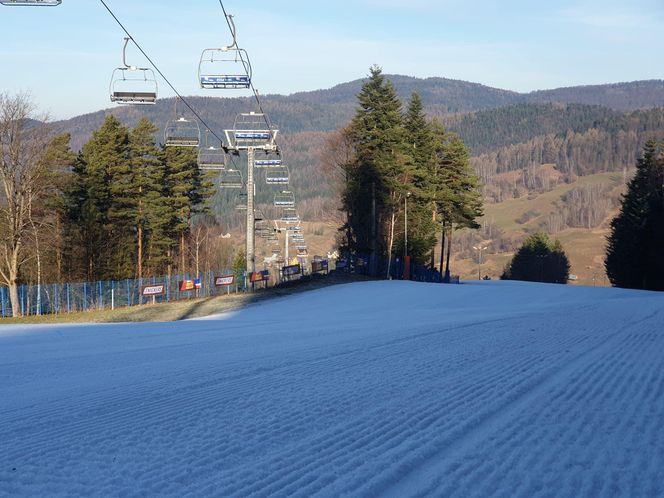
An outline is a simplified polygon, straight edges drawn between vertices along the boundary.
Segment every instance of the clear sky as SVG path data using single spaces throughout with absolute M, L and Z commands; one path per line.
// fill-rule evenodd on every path
M 530 0 L 339 0 L 325 2 L 297 0 L 224 0 L 225 9 L 235 16 L 239 45 L 248 51 L 254 70 L 254 83 L 262 94 L 277 93 L 286 94 L 329 87 L 366 76 L 371 65 L 378 64 L 386 72 L 422 77 L 437 76 L 465 80 L 519 92 L 566 86 L 664 78 L 662 59 L 664 48 L 664 0 L 556 0 L 549 2 Z M 56 120 L 112 106 L 107 93 L 112 70 L 120 64 L 123 33 L 98 0 L 64 0 L 59 7 L 0 7 L 0 92 L 30 91 L 37 105 Z M 183 95 L 242 96 L 246 91 L 199 90 L 196 75 L 199 57 L 203 48 L 224 46 L 231 40 L 218 0 L 106 0 L 110 7 Z M 135 49 L 129 53 L 128 62 L 139 66 L 146 63 Z M 160 96 L 172 96 L 173 92 L 160 82 Z

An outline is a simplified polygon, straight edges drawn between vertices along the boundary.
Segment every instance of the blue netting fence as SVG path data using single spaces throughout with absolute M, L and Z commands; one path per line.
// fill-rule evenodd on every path
M 244 278 L 240 275 L 231 286 L 215 287 L 215 277 L 234 273 L 230 270 L 203 273 L 198 276 L 188 273 L 180 275 L 134 279 L 114 280 L 91 282 L 30 285 L 22 285 L 18 289 L 20 307 L 22 315 L 34 315 L 108 309 L 138 305 L 154 302 L 159 303 L 199 297 L 206 297 L 237 291 L 244 288 Z M 13 316 L 8 289 L 0 286 L 0 317 Z M 141 296 L 141 287 L 145 285 L 158 285 L 164 283 L 164 294 L 151 297 Z M 200 288 L 180 292 L 179 285 L 182 280 L 191 280 L 200 279 Z

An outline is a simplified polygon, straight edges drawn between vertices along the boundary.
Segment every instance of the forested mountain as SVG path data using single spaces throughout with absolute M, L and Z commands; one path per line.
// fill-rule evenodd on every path
M 441 120 L 446 128 L 458 133 L 471 150 L 473 164 L 482 180 L 487 202 L 498 202 L 524 195 L 531 191 L 548 191 L 563 182 L 573 182 L 576 177 L 610 171 L 620 171 L 633 165 L 646 139 L 664 137 L 664 109 L 656 106 L 664 106 L 664 80 L 565 88 L 521 94 L 472 83 L 441 78 L 422 79 L 393 75 L 389 76 L 401 101 L 406 102 L 414 90 L 420 94 L 426 113 Z M 357 107 L 356 96 L 362 86 L 362 79 L 338 85 L 330 89 L 296 93 L 288 96 L 264 95 L 264 106 L 276 127 L 281 130 L 280 141 L 287 162 L 291 169 L 291 187 L 296 192 L 299 212 L 306 219 L 321 219 L 334 214 L 333 190 L 320 170 L 320 155 L 329 131 L 347 125 Z M 174 113 L 174 99 L 161 99 L 155 106 L 119 107 L 90 114 L 57 123 L 64 131 L 72 132 L 72 147 L 77 150 L 89 137 L 91 130 L 98 128 L 109 112 L 133 127 L 142 116 L 147 116 L 162 130 Z M 213 130 L 222 135 L 223 128 L 232 128 L 236 114 L 255 109 L 255 102 L 248 98 L 191 97 L 189 101 Z M 238 203 L 237 194 L 226 191 L 215 197 L 215 212 L 222 213 L 230 228 L 242 226 L 243 216 L 239 213 L 233 214 L 233 206 Z M 273 190 L 260 185 L 263 173 L 258 173 L 258 199 L 269 211 Z
M 413 91 L 417 91 L 422 98 L 425 110 L 430 116 L 443 116 L 528 103 L 573 103 L 591 105 L 599 105 L 618 110 L 664 106 L 664 81 L 657 80 L 594 86 L 574 87 L 534 92 L 526 94 L 497 89 L 474 83 L 442 78 L 432 78 L 422 79 L 397 75 L 388 75 L 403 102 L 407 100 Z M 264 95 L 264 106 L 276 126 L 285 133 L 295 133 L 305 131 L 330 131 L 346 124 L 352 116 L 356 105 L 355 97 L 364 80 L 355 80 L 329 89 L 296 93 L 288 96 L 276 95 Z M 92 130 L 99 127 L 107 114 L 111 113 L 130 126 L 135 125 L 142 116 L 146 116 L 162 129 L 168 119 L 174 116 L 174 98 L 159 99 L 155 106 L 133 107 L 118 107 L 80 116 L 56 124 L 72 134 L 72 147 L 77 150 L 88 138 Z M 256 109 L 252 98 L 190 97 L 188 99 L 214 131 L 233 127 L 235 117 L 238 113 Z M 543 113 L 551 115 L 556 107 L 545 107 Z M 577 115 L 588 111 L 576 110 Z M 538 109 L 526 106 L 522 109 Z
M 527 101 L 533 103 L 546 103 L 550 102 L 569 103 L 582 103 L 592 105 L 599 105 L 619 110 L 628 110 L 652 107 L 664 107 L 664 80 L 647 80 L 622 83 L 569 87 L 550 90 L 535 91 L 527 94 Z

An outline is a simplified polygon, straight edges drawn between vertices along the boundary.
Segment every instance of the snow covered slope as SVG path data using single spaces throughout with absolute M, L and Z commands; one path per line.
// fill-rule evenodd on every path
M 342 285 L 259 303 L 234 314 L 176 323 L 0 327 L 0 496 L 461 496 L 664 496 L 664 294 L 609 289 L 503 282 L 476 282 L 455 286 L 392 281 Z

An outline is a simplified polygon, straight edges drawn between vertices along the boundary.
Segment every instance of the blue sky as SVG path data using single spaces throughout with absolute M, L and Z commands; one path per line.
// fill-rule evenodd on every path
M 299 0 L 225 0 L 226 10 L 235 16 L 239 45 L 248 51 L 254 70 L 254 83 L 261 93 L 288 93 L 326 88 L 367 75 L 370 66 L 377 63 L 386 72 L 422 77 L 437 76 L 460 79 L 520 92 L 564 86 L 664 78 L 660 55 L 664 52 L 664 3 L 660 0 L 568 0 L 548 2 L 517 0 L 366 0 L 319 2 Z M 108 88 L 113 68 L 120 65 L 123 33 L 98 0 L 66 0 L 58 7 L 0 7 L 0 92 L 30 91 L 37 105 L 55 120 L 109 107 Z M 244 91 L 202 90 L 197 87 L 196 72 L 201 50 L 228 44 L 229 34 L 217 0 L 106 0 L 110 7 L 183 95 L 247 96 Z M 132 64 L 142 65 L 146 63 L 136 50 L 127 57 Z M 172 96 L 172 91 L 160 82 L 160 96 Z

